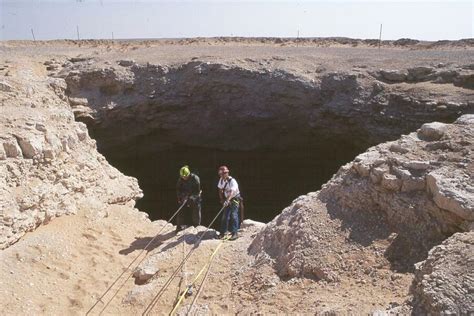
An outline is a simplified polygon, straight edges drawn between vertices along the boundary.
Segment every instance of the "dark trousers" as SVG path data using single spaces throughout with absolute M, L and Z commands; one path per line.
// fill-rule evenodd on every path
M 238 230 L 240 225 L 238 212 L 239 210 L 239 204 L 235 203 L 236 202 L 231 202 L 223 211 L 223 212 L 221 220 L 221 226 L 220 233 L 223 234 L 228 231 L 232 233 L 236 233 Z
M 178 227 L 182 225 L 188 225 L 199 226 L 201 223 L 201 204 L 200 199 L 198 199 L 194 201 L 190 199 L 187 203 L 183 208 L 177 215 L 177 225 Z

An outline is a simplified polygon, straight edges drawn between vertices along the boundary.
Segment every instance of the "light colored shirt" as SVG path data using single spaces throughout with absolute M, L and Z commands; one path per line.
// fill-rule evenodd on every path
M 219 189 L 224 190 L 224 195 L 227 200 L 230 197 L 234 197 L 238 195 L 240 193 L 237 181 L 234 178 L 230 177 L 226 180 L 225 181 L 222 177 L 220 179 L 217 186 Z

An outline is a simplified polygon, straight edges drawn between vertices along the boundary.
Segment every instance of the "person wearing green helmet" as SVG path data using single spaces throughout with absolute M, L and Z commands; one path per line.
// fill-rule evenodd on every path
M 177 226 L 176 231 L 178 232 L 183 229 L 182 226 L 187 225 L 199 226 L 201 221 L 201 195 L 200 180 L 198 176 L 190 171 L 189 166 L 185 165 L 179 171 L 179 177 L 176 188 L 177 190 L 177 200 L 179 205 L 182 205 L 186 199 L 187 200 L 186 204 L 182 210 L 177 215 Z

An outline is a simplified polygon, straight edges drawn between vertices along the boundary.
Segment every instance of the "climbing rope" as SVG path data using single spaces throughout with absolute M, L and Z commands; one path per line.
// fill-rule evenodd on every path
M 186 313 L 186 316 L 191 312 L 193 307 L 197 301 L 198 297 L 199 297 L 202 290 L 209 274 L 212 262 L 213 261 L 210 261 L 205 275 L 193 300 Z
M 194 247 L 188 252 L 186 256 L 165 283 L 147 306 L 141 316 L 149 315 L 149 314 L 157 303 L 159 299 L 175 277 L 182 267 L 190 257 L 197 247 L 200 242 L 213 224 L 225 208 L 227 206 L 223 206 L 219 211 L 206 229 L 203 233 L 194 244 Z
M 181 303 L 197 281 L 206 268 L 208 268 L 207 273 L 214 257 L 220 248 L 230 237 L 225 237 L 219 244 L 210 256 L 208 260 L 202 268 L 198 273 L 194 279 L 187 287 L 182 293 L 170 314 L 170 316 L 174 314 L 178 308 Z
M 139 253 L 130 263 L 126 268 L 114 281 L 106 290 L 97 300 L 91 308 L 87 311 L 86 315 L 89 315 L 90 313 L 97 305 L 100 302 L 104 303 L 102 300 L 111 290 L 113 287 L 120 279 L 130 268 L 135 262 L 148 248 L 163 231 L 167 226 L 181 210 L 187 203 L 187 198 L 176 211 L 169 219 L 167 222 L 161 229 L 145 246 Z M 133 274 L 133 272 L 128 275 L 128 276 L 125 280 L 114 293 L 114 294 L 105 305 L 98 315 L 101 315 L 125 284 L 130 278 Z M 146 257 L 145 255 L 136 265 L 137 267 Z

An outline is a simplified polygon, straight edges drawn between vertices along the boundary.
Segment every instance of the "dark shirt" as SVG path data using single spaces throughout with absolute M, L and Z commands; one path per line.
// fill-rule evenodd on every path
M 192 173 L 191 173 L 188 179 L 186 180 L 182 179 L 181 177 L 178 179 L 176 189 L 177 187 L 177 196 L 179 199 L 183 199 L 189 196 L 190 197 L 195 197 L 199 196 L 201 190 L 200 187 L 200 180 L 198 176 Z

